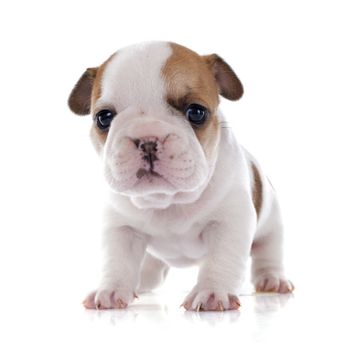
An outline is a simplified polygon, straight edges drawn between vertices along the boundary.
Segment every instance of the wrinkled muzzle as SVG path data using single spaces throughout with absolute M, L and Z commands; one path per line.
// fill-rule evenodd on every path
M 200 188 L 208 177 L 208 165 L 203 151 L 200 144 L 191 129 L 177 127 L 166 122 L 157 120 L 143 122 L 135 122 L 120 130 L 111 128 L 106 144 L 104 156 L 105 168 L 105 173 L 108 183 L 115 192 L 134 197 L 152 196 L 159 197 L 163 195 L 173 196 L 181 192 L 193 192 Z

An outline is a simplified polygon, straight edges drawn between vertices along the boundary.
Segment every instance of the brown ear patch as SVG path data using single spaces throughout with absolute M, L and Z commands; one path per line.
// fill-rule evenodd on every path
M 232 69 L 221 57 L 216 54 L 210 54 L 212 55 L 203 56 L 203 58 L 210 68 L 212 72 L 219 87 L 219 93 L 224 97 L 230 100 L 238 100 L 243 94 L 243 86 L 235 73 Z
M 90 113 L 91 97 L 92 92 L 94 83 L 98 68 L 88 68 L 80 78 L 74 87 L 70 95 L 68 100 L 68 104 L 71 110 L 75 113 L 79 115 L 86 115 Z
M 75 113 L 79 115 L 85 115 L 90 113 L 94 113 L 96 102 L 101 96 L 102 92 L 102 81 L 104 72 L 107 65 L 116 54 L 116 52 L 107 59 L 101 66 L 87 69 L 76 84 L 71 93 L 68 102 L 70 109 Z M 102 131 L 97 127 L 95 121 L 91 127 L 90 136 L 93 144 L 98 153 L 100 152 L 107 139 L 108 132 Z
M 86 115 L 93 111 L 95 103 L 101 95 L 101 84 L 104 72 L 107 65 L 113 57 L 117 54 L 115 53 L 109 57 L 101 66 L 93 68 L 88 68 L 80 78 L 73 89 L 70 95 L 68 100 L 68 104 L 71 110 L 75 113 L 79 115 Z
M 251 162 L 251 166 L 253 175 L 253 186 L 252 191 L 253 201 L 258 218 L 260 213 L 262 207 L 263 197 L 262 190 L 263 192 L 262 182 L 260 174 L 257 168 L 253 162 Z

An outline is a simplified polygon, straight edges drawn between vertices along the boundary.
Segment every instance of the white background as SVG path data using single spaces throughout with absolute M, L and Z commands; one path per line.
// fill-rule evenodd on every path
M 1 349 L 40 348 L 134 348 L 142 346 L 149 348 L 207 347 L 234 348 L 286 348 L 307 345 L 331 345 L 338 349 L 349 347 L 346 332 L 349 310 L 349 231 L 350 173 L 349 169 L 350 17 L 347 1 L 179 1 L 34 1 L 2 1 L 0 8 L 0 88 L 1 110 L 0 145 L 1 166 L 0 201 L 1 208 L 0 235 L 0 324 L 0 345 Z M 175 41 L 203 54 L 216 52 L 232 65 L 245 87 L 245 96 L 236 103 L 222 101 L 222 109 L 231 121 L 235 135 L 260 161 L 279 194 L 286 225 L 286 263 L 290 277 L 297 287 L 294 298 L 270 297 L 242 297 L 243 306 L 240 313 L 201 315 L 194 316 L 178 308 L 185 294 L 195 282 L 195 270 L 173 270 L 162 292 L 146 297 L 127 312 L 85 312 L 80 303 L 86 292 L 95 287 L 99 277 L 100 250 L 99 241 L 100 214 L 103 201 L 103 188 L 99 161 L 90 144 L 88 132 L 92 118 L 74 116 L 67 108 L 66 101 L 73 85 L 87 67 L 99 65 L 120 47 L 142 41 L 155 39 Z

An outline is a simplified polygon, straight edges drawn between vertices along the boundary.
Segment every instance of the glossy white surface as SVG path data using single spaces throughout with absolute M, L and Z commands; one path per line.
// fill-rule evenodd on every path
M 23 306 L 12 310 L 7 316 L 7 322 L 1 326 L 7 330 L 1 336 L 0 344 L 2 349 L 39 348 L 60 349 L 66 348 L 79 349 L 135 349 L 143 347 L 149 349 L 196 349 L 200 348 L 241 349 L 286 349 L 326 347 L 336 349 L 348 349 L 350 345 L 348 337 L 348 321 L 342 318 L 347 314 L 346 309 L 348 305 L 341 299 L 331 300 L 330 296 L 315 292 L 308 295 L 295 292 L 295 295 L 247 295 L 241 297 L 242 307 L 240 311 L 222 312 L 187 312 L 177 306 L 186 294 L 165 291 L 144 295 L 126 310 L 95 311 L 83 309 L 82 305 L 72 303 L 64 305 L 57 300 L 53 300 L 51 304 L 46 304 L 39 298 L 33 305 L 29 305 L 24 293 L 22 300 L 18 300 Z M 12 328 L 7 328 L 12 321 Z

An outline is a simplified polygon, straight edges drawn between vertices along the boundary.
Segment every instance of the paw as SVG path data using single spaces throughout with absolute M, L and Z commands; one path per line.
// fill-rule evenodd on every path
M 283 294 L 287 293 L 291 293 L 294 289 L 294 285 L 288 280 L 287 279 L 272 275 L 266 275 L 259 277 L 256 282 L 255 285 L 256 292 L 268 292 L 283 293 Z
M 125 309 L 128 305 L 137 296 L 131 291 L 116 289 L 99 289 L 99 290 L 92 292 L 87 296 L 83 302 L 83 305 L 88 309 Z
M 215 311 L 236 310 L 241 306 L 240 302 L 237 296 L 231 294 L 224 290 L 210 289 L 199 289 L 195 288 L 186 298 L 182 305 L 186 310 L 199 311 Z

